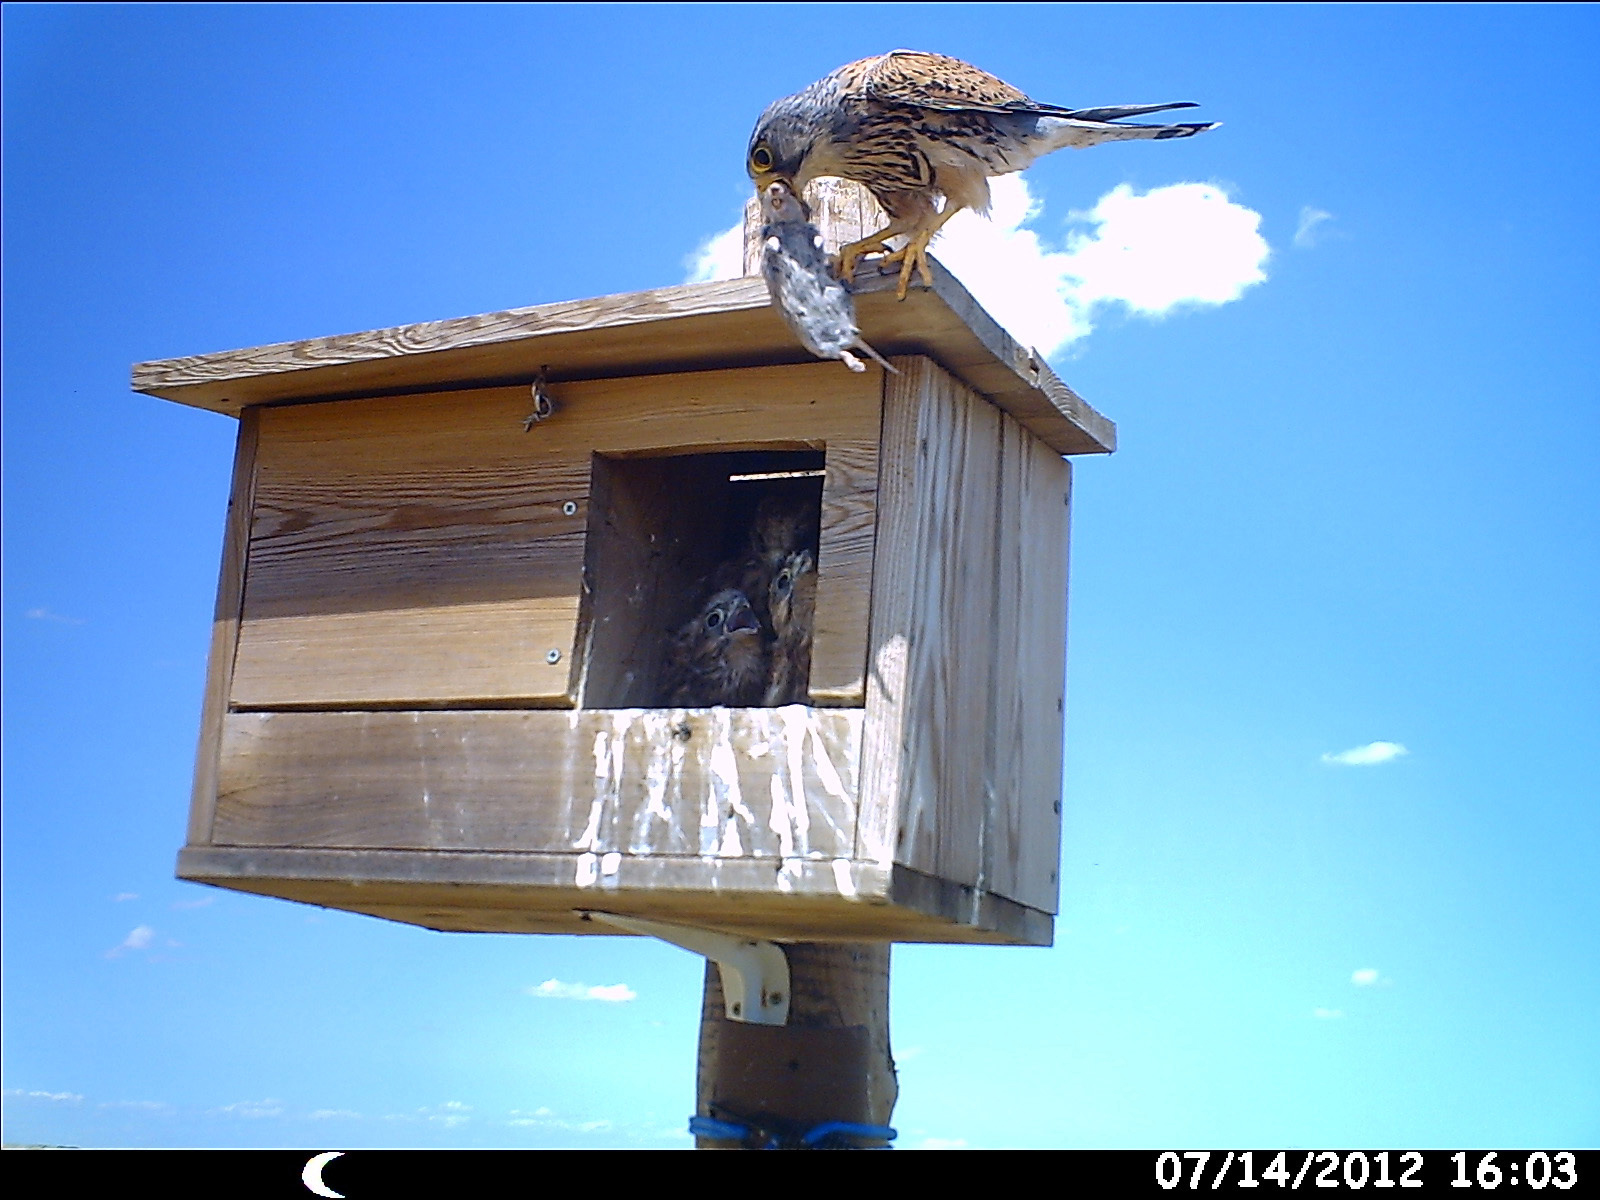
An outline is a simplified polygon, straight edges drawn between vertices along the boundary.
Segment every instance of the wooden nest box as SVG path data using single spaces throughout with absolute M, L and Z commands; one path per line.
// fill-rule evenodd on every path
M 240 428 L 182 878 L 451 931 L 616 932 L 579 916 L 594 909 L 783 940 L 1050 943 L 1058 892 L 1069 476 L 1065 455 L 1111 451 L 1115 430 L 1002 331 L 940 267 L 934 285 L 896 303 L 890 277 L 857 285 L 862 332 L 900 371 L 859 373 L 809 357 L 776 316 L 759 279 L 694 285 L 135 366 L 135 390 L 238 417 Z M 661 707 L 661 661 L 666 633 L 691 614 L 704 571 L 738 544 L 761 497 L 788 488 L 820 507 L 817 597 L 808 705 L 681 709 Z M 532 381 L 545 370 L 558 410 L 526 429 Z

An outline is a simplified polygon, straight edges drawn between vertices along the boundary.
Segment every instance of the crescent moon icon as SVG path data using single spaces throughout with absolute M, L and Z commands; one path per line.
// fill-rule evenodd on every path
M 303 1184 L 314 1194 L 334 1200 L 344 1200 L 343 1195 L 327 1186 L 322 1179 L 322 1171 L 329 1162 L 343 1154 L 343 1152 L 324 1152 L 313 1156 L 304 1167 L 301 1176 Z

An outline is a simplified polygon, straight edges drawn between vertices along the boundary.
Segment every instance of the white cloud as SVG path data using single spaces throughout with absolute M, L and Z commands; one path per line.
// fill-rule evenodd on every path
M 1317 228 L 1325 222 L 1333 220 L 1333 214 L 1310 206 L 1303 206 L 1300 213 L 1296 231 L 1293 237 L 1293 244 L 1300 248 L 1311 248 L 1318 244 L 1321 236 Z
M 1408 754 L 1407 748 L 1402 744 L 1383 741 L 1377 741 L 1336 753 L 1323 753 L 1320 760 L 1327 765 L 1361 766 L 1382 764 Z
M 1368 987 L 1374 985 L 1379 981 L 1380 973 L 1376 968 L 1367 967 L 1357 969 L 1352 973 L 1351 981 L 1354 986 Z
M 314 1120 L 337 1119 L 361 1119 L 361 1113 L 352 1110 L 338 1109 L 318 1109 L 309 1113 L 308 1118 Z
M 272 1099 L 259 1101 L 246 1101 L 223 1106 L 217 1111 L 240 1117 L 252 1119 L 270 1118 L 281 1116 L 284 1111 L 283 1102 Z
M 204 896 L 194 899 L 175 901 L 170 906 L 172 910 L 177 911 L 197 909 L 212 906 L 215 902 L 215 896 Z
M 84 619 L 58 614 L 44 607 L 26 610 L 25 615 L 28 619 L 46 621 L 74 626 L 86 623 Z
M 1313 1016 L 1319 1019 L 1339 1019 L 1343 1018 L 1344 1014 L 1342 1010 L 1318 1007 L 1313 1009 Z
M 418 1112 L 425 1120 L 441 1124 L 448 1128 L 454 1128 L 469 1122 L 472 1107 L 457 1101 L 448 1101 L 439 1106 L 419 1108 Z
M 580 983 L 567 983 L 551 978 L 536 986 L 525 989 L 529 995 L 541 998 L 612 1002 L 628 1002 L 636 998 L 637 993 L 625 984 L 591 986 Z
M 26 1090 L 9 1088 L 4 1090 L 4 1095 L 48 1100 L 54 1102 L 64 1102 L 77 1103 L 82 1102 L 84 1098 L 82 1094 L 67 1092 L 52 1092 L 37 1090 Z
M 156 930 L 147 925 L 141 925 L 134 928 L 121 943 L 107 952 L 106 957 L 118 957 L 131 951 L 140 951 L 148 949 L 153 942 Z
M 956 275 L 980 303 L 1011 334 L 1048 357 L 1090 334 L 1097 313 L 1119 307 L 1140 316 L 1158 317 L 1187 306 L 1219 305 L 1238 299 L 1246 289 L 1263 281 L 1270 248 L 1259 232 L 1261 214 L 1232 202 L 1222 187 L 1189 181 L 1138 193 L 1130 185 L 1118 185 L 1087 212 L 1068 214 L 1072 224 L 1060 249 L 1047 246 L 1033 227 L 1045 210 L 1019 174 L 991 179 L 992 203 L 988 219 L 966 210 L 953 217 L 933 246 L 934 255 Z M 741 275 L 742 224 L 711 237 L 687 261 L 690 282 Z
M 693 283 L 740 278 L 743 274 L 743 220 L 738 224 L 706 239 L 694 253 L 686 257 L 684 264 L 688 271 L 685 282 Z
M 113 898 L 113 902 L 118 903 L 131 901 L 139 899 L 139 894 L 130 892 L 117 893 Z

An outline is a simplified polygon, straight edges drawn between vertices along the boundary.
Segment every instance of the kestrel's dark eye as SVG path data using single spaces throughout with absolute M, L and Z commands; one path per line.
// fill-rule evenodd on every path
M 772 153 L 766 145 L 759 145 L 751 152 L 751 163 L 757 170 L 767 171 L 772 168 L 774 161 Z
M 708 629 L 715 630 L 722 624 L 723 616 L 719 610 L 713 610 L 705 617 L 705 622 Z

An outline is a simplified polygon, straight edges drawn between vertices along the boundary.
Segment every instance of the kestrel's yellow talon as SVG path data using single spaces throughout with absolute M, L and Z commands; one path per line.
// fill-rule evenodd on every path
M 848 281 L 852 279 L 859 258 L 866 254 L 886 252 L 887 246 L 880 236 L 874 236 L 843 246 L 835 257 L 835 265 L 839 279 Z
M 905 247 L 886 255 L 883 261 L 887 263 L 899 261 L 902 265 L 896 293 L 898 300 L 904 300 L 907 296 L 913 268 L 919 273 L 925 287 L 933 288 L 933 279 L 928 260 L 927 248 L 936 230 L 913 235 Z

